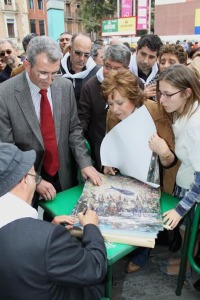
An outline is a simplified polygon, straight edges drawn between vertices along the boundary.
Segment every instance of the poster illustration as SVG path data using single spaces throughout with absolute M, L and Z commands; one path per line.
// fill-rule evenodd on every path
M 76 214 L 86 208 L 90 208 L 95 210 L 99 217 L 99 228 L 104 236 L 107 235 L 122 237 L 134 238 L 136 237 L 145 239 L 155 239 L 159 230 L 163 230 L 162 221 L 160 210 L 160 189 L 152 187 L 133 178 L 118 175 L 114 176 L 108 175 L 102 175 L 102 186 L 94 186 L 88 179 L 86 182 L 81 196 L 72 214 Z

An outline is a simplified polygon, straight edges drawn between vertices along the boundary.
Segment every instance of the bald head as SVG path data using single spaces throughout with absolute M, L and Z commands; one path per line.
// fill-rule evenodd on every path
M 91 41 L 90 37 L 85 34 L 81 33 L 80 33 L 72 36 L 70 51 L 70 61 L 74 72 L 77 73 L 81 72 L 82 70 L 85 66 L 90 56 L 91 49 L 92 45 L 92 41 Z

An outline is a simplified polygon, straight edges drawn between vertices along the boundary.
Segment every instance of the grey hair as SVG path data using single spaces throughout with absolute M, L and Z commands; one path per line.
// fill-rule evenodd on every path
M 104 61 L 108 58 L 112 60 L 113 61 L 117 62 L 122 63 L 124 67 L 128 67 L 130 63 L 131 53 L 131 52 L 128 48 L 128 47 L 123 44 L 114 44 L 109 46 L 108 46 L 104 53 L 104 58 L 103 56 Z
M 0 45 L 4 44 L 5 43 L 9 43 L 12 47 L 12 48 L 16 49 L 17 47 L 15 42 L 11 40 L 7 39 L 0 39 Z
M 42 53 L 45 53 L 47 56 L 49 61 L 54 63 L 55 62 L 61 59 L 63 56 L 60 49 L 59 45 L 54 40 L 49 37 L 45 36 L 39 36 L 32 39 L 31 39 L 28 45 L 27 51 L 26 53 L 27 59 L 30 63 L 32 68 L 35 65 L 37 56 L 38 55 Z
M 91 56 L 93 59 L 98 55 L 98 51 L 99 49 L 103 49 L 103 46 L 102 46 L 98 44 L 93 44 L 91 50 Z

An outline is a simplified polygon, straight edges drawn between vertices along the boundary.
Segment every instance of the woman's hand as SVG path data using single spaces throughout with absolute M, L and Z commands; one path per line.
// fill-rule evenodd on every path
M 165 140 L 159 137 L 157 133 L 153 134 L 149 140 L 149 146 L 152 151 L 156 153 L 160 156 L 166 156 L 167 153 L 171 151 L 170 150 Z
M 116 175 L 116 174 L 118 170 L 117 169 L 112 167 L 104 166 L 103 171 L 104 174 L 107 175 Z
M 178 224 L 182 218 L 176 211 L 177 210 L 173 209 L 168 211 L 164 213 L 163 214 L 163 221 L 164 227 L 166 227 L 170 229 L 174 229 Z
M 156 133 L 150 138 L 149 142 L 149 146 L 151 150 L 159 155 L 160 161 L 163 166 L 166 167 L 170 166 L 174 161 L 175 160 L 175 156 L 174 154 L 169 148 L 165 140 L 159 137 L 157 133 Z

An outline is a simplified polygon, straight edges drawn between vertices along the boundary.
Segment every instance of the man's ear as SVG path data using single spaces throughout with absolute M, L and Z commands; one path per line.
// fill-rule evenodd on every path
M 29 73 L 31 68 L 31 65 L 29 61 L 25 59 L 24 61 L 23 59 L 23 65 L 26 71 Z
M 72 49 L 72 47 L 70 46 L 68 46 L 68 52 L 71 53 Z

